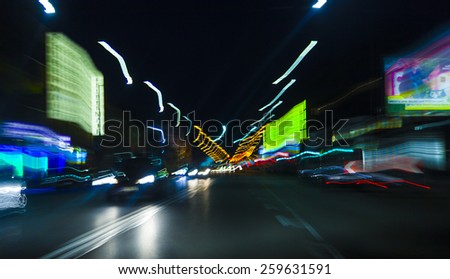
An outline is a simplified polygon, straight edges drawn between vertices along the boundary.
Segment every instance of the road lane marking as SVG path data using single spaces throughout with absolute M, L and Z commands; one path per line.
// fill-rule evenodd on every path
M 62 259 L 79 258 L 98 248 L 117 236 L 142 225 L 151 219 L 156 214 L 168 206 L 187 197 L 191 197 L 200 190 L 198 189 L 194 189 L 196 190 L 183 192 L 171 198 L 156 204 L 150 205 L 125 215 L 115 220 L 113 220 L 97 228 L 87 232 L 67 242 L 56 250 L 41 257 L 44 259 L 49 259 L 53 258 Z
M 292 227 L 301 229 L 305 229 L 305 227 L 303 223 L 293 218 L 289 218 L 283 215 L 276 215 L 275 217 L 278 221 L 281 224 L 285 227 Z
M 325 243 L 323 237 L 319 234 L 317 230 L 305 220 L 298 215 L 295 211 L 286 204 L 274 193 L 268 189 L 266 190 L 294 217 L 296 221 L 292 223 L 292 220 L 287 220 L 287 218 L 283 216 L 279 217 L 276 216 L 277 220 L 283 225 L 289 225 L 296 224 L 297 226 L 305 228 L 314 238 L 318 242 L 314 245 L 320 246 L 324 248 L 335 258 L 340 259 L 344 258 L 336 248 L 329 244 Z

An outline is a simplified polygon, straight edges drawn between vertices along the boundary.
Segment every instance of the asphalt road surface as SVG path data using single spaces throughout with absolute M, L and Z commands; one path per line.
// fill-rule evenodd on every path
M 218 259 L 241 258 L 303 258 L 353 258 L 450 258 L 450 195 L 405 187 L 400 191 L 386 190 L 371 185 L 341 186 L 323 185 L 291 176 L 271 175 L 233 175 L 207 178 L 169 178 L 165 183 L 172 191 L 165 195 L 143 200 L 127 199 L 123 201 L 107 202 L 106 195 L 107 187 L 94 187 L 90 189 L 71 189 L 52 192 L 31 192 L 27 194 L 28 203 L 25 209 L 0 211 L 0 258 L 82 258 L 119 259 L 153 258 L 161 259 L 174 258 L 188 259 L 209 258 Z

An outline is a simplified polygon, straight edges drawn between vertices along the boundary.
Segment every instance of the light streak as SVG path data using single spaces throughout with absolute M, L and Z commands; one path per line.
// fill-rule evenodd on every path
M 162 137 L 162 141 L 160 142 L 165 143 L 166 140 L 165 139 L 164 135 L 163 130 L 155 127 L 149 126 L 146 127 L 149 128 L 153 130 L 159 131 L 160 132 Z
M 267 121 L 265 120 L 269 115 L 269 119 L 271 119 L 273 116 L 271 114 L 274 109 L 283 103 L 283 101 L 280 101 L 272 107 L 268 112 L 264 114 L 262 118 L 256 121 L 251 124 L 250 125 L 250 126 L 254 126 L 254 124 L 264 121 Z
M 194 176 L 198 174 L 198 169 L 195 169 L 190 172 L 188 172 L 188 176 Z
M 373 181 L 362 179 L 364 180 L 346 181 L 327 181 L 326 184 L 338 184 L 343 185 L 354 184 L 358 185 L 363 184 L 368 184 L 382 188 L 386 189 L 390 188 L 382 183 L 378 183 Z
M 119 63 L 124 76 L 127 80 L 127 84 L 129 85 L 133 84 L 133 81 L 131 76 L 130 76 L 124 60 L 122 56 L 113 49 L 109 44 L 104 41 L 99 41 L 97 42 L 101 45 L 117 59 Z
M 188 170 L 188 169 L 189 168 L 186 167 L 182 168 L 172 173 L 172 175 L 181 176 L 183 176 L 187 174 Z
M 447 120 L 443 121 L 437 122 L 425 124 L 417 126 L 414 127 L 414 130 L 417 131 L 421 131 L 421 130 L 430 128 L 435 127 L 445 126 L 450 124 L 450 120 Z
M 211 171 L 210 167 L 209 169 L 208 167 L 206 170 L 198 172 L 197 174 L 203 176 L 207 176 Z
M 193 143 L 199 142 L 200 143 L 196 144 L 200 149 L 203 152 L 214 160 L 214 162 L 222 162 L 226 160 L 230 157 L 228 153 L 216 143 L 209 137 L 202 130 L 199 126 L 194 125 L 194 129 L 198 130 L 198 134 Z
M 95 178 L 92 182 L 92 186 L 98 186 L 108 184 L 117 184 L 118 182 L 118 181 L 112 174 L 111 176 L 107 176 L 102 178 L 96 179 Z
M 270 115 L 274 109 L 283 103 L 283 101 L 280 101 L 272 107 L 272 108 L 265 114 Z
M 351 90 L 347 93 L 341 97 L 334 101 L 332 101 L 332 102 L 322 106 L 317 109 L 319 111 L 327 107 L 335 104 L 346 98 L 351 95 L 357 92 L 361 89 L 365 87 L 373 84 L 383 80 L 383 78 L 381 77 L 375 79 L 357 86 L 357 87 Z
M 47 0 L 39 0 L 39 2 L 44 8 L 45 9 L 44 12 L 48 14 L 52 14 L 55 13 L 55 9 L 51 3 Z
M 184 118 L 190 122 L 190 124 L 188 132 L 186 135 L 186 136 L 189 135 L 192 128 L 193 123 L 192 120 L 191 121 L 188 117 L 184 116 L 182 117 Z
M 158 102 L 160 109 L 159 111 L 160 113 L 164 111 L 163 101 L 162 98 L 162 94 L 160 90 L 154 86 L 151 82 L 147 81 L 144 81 L 145 84 L 157 93 L 158 98 Z
M 171 103 L 166 103 L 170 106 L 177 111 L 177 123 L 175 127 L 178 127 L 180 124 L 181 113 L 180 109 L 176 107 L 176 106 Z
M 296 155 L 290 157 L 282 158 L 275 159 L 278 161 L 287 160 L 291 160 L 297 158 L 306 154 L 308 154 L 312 155 L 312 156 L 301 158 L 303 159 L 308 158 L 321 157 L 334 152 L 338 152 L 351 153 L 355 151 L 352 149 L 348 149 L 336 148 L 327 151 L 323 153 L 311 151 L 305 151 Z
M 294 83 L 295 83 L 296 80 L 294 79 L 292 79 L 280 92 L 270 103 L 263 107 L 258 110 L 261 111 L 262 111 L 273 104 L 276 100 L 278 100 L 285 91 Z
M 143 184 L 154 183 L 155 181 L 155 176 L 153 175 L 149 175 L 147 176 L 146 176 L 136 181 L 136 184 Z
M 223 131 L 221 135 L 217 138 L 213 140 L 215 142 L 219 140 L 225 135 L 226 129 L 226 125 L 222 125 L 223 129 Z
M 308 53 L 318 42 L 316 41 L 311 41 L 310 43 L 303 51 L 298 57 L 288 70 L 279 78 L 275 81 L 274 80 L 273 84 L 277 84 L 290 74 L 292 72 Z
M 326 184 L 343 184 L 341 185 L 350 184 L 358 184 L 356 185 L 364 184 L 368 184 L 376 186 L 387 189 L 389 187 L 385 184 L 398 183 L 403 183 L 428 190 L 431 190 L 431 187 L 429 186 L 424 185 L 412 182 L 407 180 L 401 179 L 393 180 L 382 182 L 377 182 L 365 179 L 361 179 L 363 180 L 345 181 L 338 181 L 330 180 L 332 181 L 327 181 Z
M 254 160 L 255 163 L 259 162 L 263 162 L 273 160 L 278 157 L 278 158 L 283 157 L 288 157 L 289 155 L 289 153 L 285 152 L 278 152 L 273 155 L 269 157 L 265 158 L 258 158 Z
M 312 6 L 312 8 L 319 9 L 328 1 L 326 0 L 318 0 L 318 2 Z
M 243 140 L 251 134 L 249 133 L 251 133 L 257 129 L 257 127 L 253 127 L 245 136 L 240 139 L 234 141 L 233 144 L 234 144 Z

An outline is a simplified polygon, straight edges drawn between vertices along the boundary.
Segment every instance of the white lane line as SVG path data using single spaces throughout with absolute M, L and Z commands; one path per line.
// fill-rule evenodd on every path
M 95 229 L 85 233 L 67 242 L 60 248 L 52 252 L 41 257 L 44 259 L 56 258 L 60 259 L 79 258 L 98 248 L 117 236 L 142 225 L 152 218 L 157 213 L 169 205 L 174 203 L 187 197 L 192 197 L 198 191 L 197 189 L 192 192 L 184 192 L 172 198 L 156 204 L 147 206 L 123 216 L 115 220 L 109 222 Z
M 316 229 L 305 220 L 298 215 L 294 210 L 287 205 L 274 193 L 270 190 L 267 190 L 279 203 L 283 205 L 283 207 L 287 209 L 301 225 L 303 227 L 314 237 L 318 243 L 317 244 L 323 247 L 328 250 L 329 253 L 335 258 L 339 259 L 343 259 L 344 258 L 337 249 L 332 246 L 332 245 L 325 243 L 325 242 L 322 236 L 318 233 Z M 289 225 L 289 223 L 285 218 L 281 220 L 278 217 L 277 219 L 283 226 L 285 225 Z
M 303 223 L 298 221 L 298 220 L 291 218 L 289 218 L 283 215 L 276 215 L 275 217 L 278 221 L 281 224 L 285 227 L 292 227 L 301 229 L 305 229 L 305 227 Z

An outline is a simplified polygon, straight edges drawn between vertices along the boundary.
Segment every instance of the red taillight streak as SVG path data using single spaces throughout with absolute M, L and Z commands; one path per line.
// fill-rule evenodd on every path
M 412 182 L 405 180 L 392 180 L 394 181 L 390 181 L 386 183 L 405 183 L 418 187 L 423 188 L 429 190 L 431 190 L 431 187 L 424 185 Z
M 412 182 L 405 180 L 394 180 L 386 182 L 380 183 L 375 182 L 367 180 L 356 180 L 354 181 L 349 182 L 331 181 L 327 181 L 326 184 L 369 184 L 383 188 L 388 189 L 386 188 L 390 188 L 384 184 L 395 183 L 404 183 L 429 190 L 431 190 L 431 187 Z
M 326 184 L 369 184 L 386 189 L 388 188 L 388 187 L 382 184 L 374 182 L 367 180 L 354 180 L 356 181 L 347 182 L 331 181 L 332 182 L 328 181 L 327 180 Z

